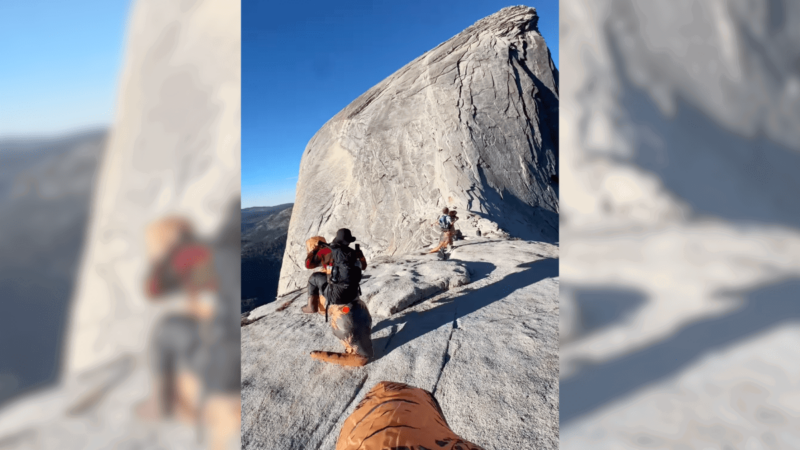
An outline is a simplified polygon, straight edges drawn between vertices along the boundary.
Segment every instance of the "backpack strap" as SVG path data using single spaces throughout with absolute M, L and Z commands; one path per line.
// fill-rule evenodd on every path
M 331 303 L 331 301 L 330 296 L 326 295 L 325 300 L 326 298 L 325 305 L 325 321 L 327 324 L 328 320 L 328 310 Z M 328 275 L 328 284 L 326 287 L 330 288 L 330 275 Z M 329 293 L 325 292 L 325 294 Z

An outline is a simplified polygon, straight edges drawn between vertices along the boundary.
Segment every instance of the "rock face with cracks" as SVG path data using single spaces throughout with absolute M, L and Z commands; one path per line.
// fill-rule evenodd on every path
M 404 309 L 414 303 L 449 289 L 466 284 L 470 281 L 469 273 L 465 265 L 454 261 L 439 261 L 435 255 L 431 255 L 426 258 L 400 258 L 396 259 L 386 258 L 377 262 L 362 283 L 362 292 L 361 297 L 367 304 L 373 317 L 387 317 Z
M 483 226 L 526 239 L 553 241 L 558 235 L 558 202 L 557 183 L 558 161 L 558 75 L 545 42 L 537 28 L 538 17 L 534 8 L 518 6 L 504 9 L 480 21 L 410 63 L 359 97 L 325 124 L 309 142 L 302 159 L 296 195 L 281 272 L 279 296 L 305 286 L 307 277 L 302 266 L 305 239 L 315 235 L 332 237 L 338 228 L 351 228 L 368 259 L 383 255 L 401 255 L 437 239 L 437 231 L 430 225 L 444 205 L 486 221 Z

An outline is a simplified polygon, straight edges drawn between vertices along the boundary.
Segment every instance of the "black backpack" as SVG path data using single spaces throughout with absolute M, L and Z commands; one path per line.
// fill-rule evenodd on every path
M 346 246 L 332 245 L 328 247 L 332 250 L 333 264 L 330 275 L 330 282 L 334 284 L 342 284 L 352 286 L 358 286 L 362 277 L 362 271 L 358 264 L 358 256 L 356 251 Z

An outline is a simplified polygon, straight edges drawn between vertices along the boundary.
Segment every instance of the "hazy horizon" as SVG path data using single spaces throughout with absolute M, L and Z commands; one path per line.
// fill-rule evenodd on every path
M 64 130 L 33 132 L 28 133 L 22 132 L 4 134 L 0 134 L 0 143 L 7 143 L 12 142 L 16 143 L 29 142 L 38 142 L 51 140 L 54 141 L 72 138 L 78 136 L 87 135 L 96 133 L 107 132 L 111 131 L 112 123 L 92 126 L 82 126 Z
M 130 1 L 110 2 L 99 0 L 84 0 L 80 2 L 49 2 L 45 7 L 37 2 L 4 2 L 0 7 L 0 42 L 14 43 L 0 47 L 0 59 L 13 63 L 5 64 L 0 76 L 0 139 L 34 138 L 55 136 L 110 126 L 114 117 L 120 70 L 122 66 L 125 37 Z
M 280 206 L 286 206 L 295 204 L 292 202 L 288 202 L 290 203 L 283 203 L 272 205 L 257 205 L 245 207 L 241 207 L 242 210 L 260 208 L 272 208 Z

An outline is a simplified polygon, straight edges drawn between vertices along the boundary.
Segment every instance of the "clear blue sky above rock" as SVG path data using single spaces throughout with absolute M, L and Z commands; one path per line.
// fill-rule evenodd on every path
M 361 94 L 417 57 L 460 32 L 480 19 L 517 3 L 491 0 L 442 1 L 345 1 L 268 2 L 259 0 L 242 0 L 242 207 L 274 205 L 293 202 L 300 161 L 307 142 L 327 121 Z M 558 67 L 558 0 L 525 4 L 536 8 L 540 17 L 539 28 Z
M 131 0 L 77 0 L 71 1 L 39 0 L 0 0 L 0 137 L 26 135 L 51 135 L 112 124 L 119 73 L 121 67 L 128 14 L 131 6 Z

